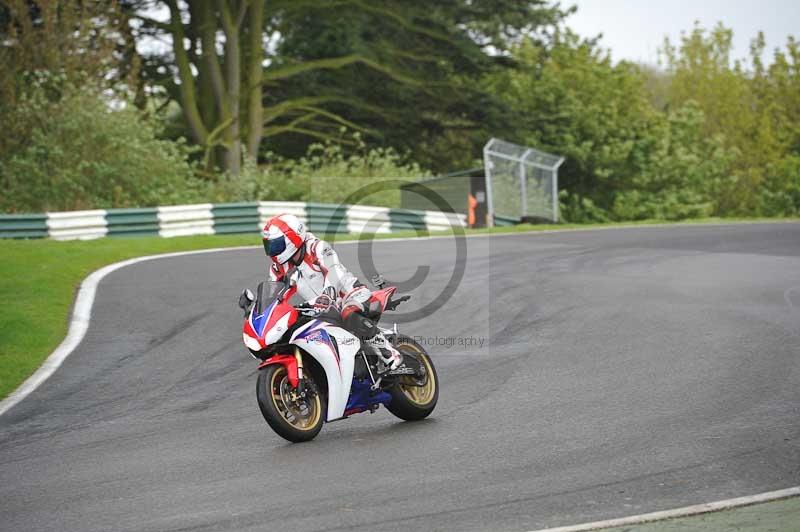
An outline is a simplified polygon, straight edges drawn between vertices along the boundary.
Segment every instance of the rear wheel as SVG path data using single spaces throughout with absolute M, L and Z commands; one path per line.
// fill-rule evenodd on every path
M 280 364 L 272 364 L 260 371 L 257 382 L 257 398 L 261 413 L 271 428 L 280 436 L 292 442 L 301 442 L 313 439 L 321 430 L 324 420 L 324 401 L 319 393 L 308 393 L 312 387 L 307 387 L 307 397 L 300 397 L 289 382 L 286 367 Z
M 405 375 L 398 377 L 397 383 L 387 391 L 391 394 L 392 398 L 386 409 L 399 418 L 409 421 L 419 420 L 428 416 L 434 409 L 438 400 L 438 377 L 434 366 L 429 356 L 422 347 L 408 337 L 402 336 L 398 338 L 398 349 L 405 358 L 413 357 L 424 370 L 425 375 L 421 378 L 414 375 Z

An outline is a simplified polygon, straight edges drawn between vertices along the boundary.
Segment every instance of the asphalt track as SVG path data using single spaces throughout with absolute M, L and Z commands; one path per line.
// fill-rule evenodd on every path
M 83 342 L 46 383 L 0 418 L 0 531 L 430 530 L 529 530 L 673 508 L 800 485 L 800 223 L 611 230 L 468 238 L 464 277 L 447 303 L 429 317 L 399 326 L 408 334 L 425 338 L 442 380 L 439 406 L 428 421 L 403 424 L 383 410 L 327 425 L 315 442 L 292 446 L 275 435 L 262 420 L 255 401 L 255 362 L 241 347 L 240 314 L 234 303 L 241 287 L 254 286 L 264 272 L 263 252 L 257 249 L 170 258 L 136 264 L 113 272 L 99 286 L 91 325 Z M 419 308 L 437 298 L 453 273 L 454 245 L 449 239 L 374 243 L 375 264 L 393 282 L 409 278 L 420 264 L 431 268 L 408 308 Z M 356 269 L 356 245 L 338 246 L 341 257 Z

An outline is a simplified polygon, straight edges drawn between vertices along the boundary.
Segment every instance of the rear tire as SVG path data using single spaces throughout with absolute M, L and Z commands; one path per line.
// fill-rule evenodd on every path
M 397 348 L 405 357 L 414 356 L 427 371 L 427 379 L 424 386 L 411 385 L 414 381 L 414 376 L 403 376 L 398 378 L 398 382 L 391 388 L 387 390 L 393 398 L 386 407 L 394 416 L 407 421 L 415 421 L 423 419 L 432 413 L 438 401 L 438 377 L 434 366 L 429 356 L 422 347 L 407 336 L 397 336 L 398 343 Z
M 297 443 L 313 439 L 320 431 L 323 425 L 326 411 L 324 398 L 318 393 L 310 398 L 295 400 L 291 398 L 293 390 L 288 382 L 288 374 L 285 366 L 277 363 L 266 367 L 259 372 L 256 390 L 258 403 L 263 417 L 272 429 L 279 435 L 289 441 Z M 306 381 L 311 379 L 306 375 Z

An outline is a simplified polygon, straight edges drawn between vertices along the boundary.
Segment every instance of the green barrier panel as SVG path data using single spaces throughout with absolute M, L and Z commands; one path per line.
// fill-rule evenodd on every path
M 306 209 L 309 229 L 314 232 L 320 235 L 331 234 L 344 234 L 348 233 L 347 207 L 333 204 L 306 203 Z
M 0 238 L 46 238 L 48 235 L 47 218 L 47 214 L 11 214 L 9 215 L 0 215 Z
M 213 218 L 213 225 L 215 233 L 220 234 L 249 233 L 256 233 L 260 230 L 259 205 L 257 202 L 244 202 L 240 203 L 213 204 L 211 211 Z
M 392 232 L 413 230 L 418 232 L 423 231 L 427 234 L 427 229 L 423 212 L 401 209 L 391 209 L 388 215 L 390 222 L 390 229 Z
M 158 208 L 133 208 L 131 209 L 111 209 L 106 212 L 106 219 L 108 232 L 107 236 L 138 236 L 159 235 Z
M 494 218 L 495 220 L 495 226 L 501 227 L 517 225 L 521 223 L 520 219 L 515 217 L 499 215 L 495 214 Z

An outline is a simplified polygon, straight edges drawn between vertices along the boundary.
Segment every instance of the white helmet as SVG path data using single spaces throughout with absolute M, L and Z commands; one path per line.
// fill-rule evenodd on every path
M 289 214 L 280 214 L 270 219 L 265 226 L 262 235 L 264 247 L 267 255 L 280 264 L 284 264 L 294 255 L 296 251 L 302 247 L 306 236 L 306 230 L 304 224 L 296 216 Z

